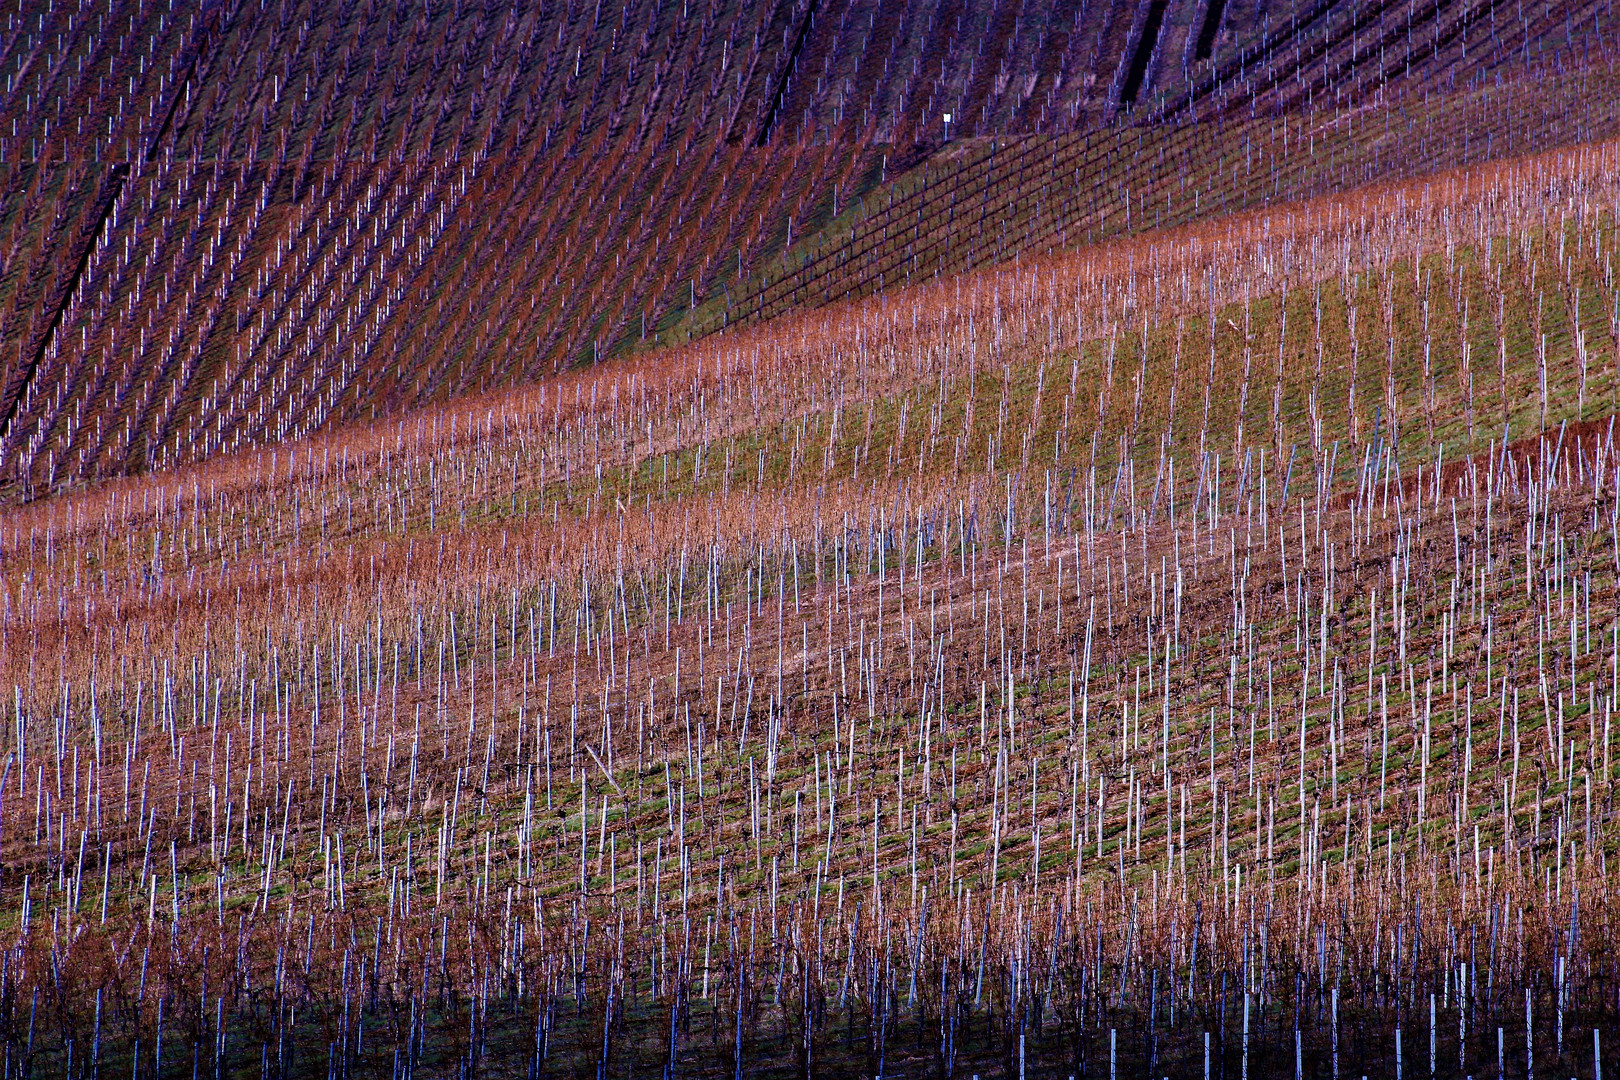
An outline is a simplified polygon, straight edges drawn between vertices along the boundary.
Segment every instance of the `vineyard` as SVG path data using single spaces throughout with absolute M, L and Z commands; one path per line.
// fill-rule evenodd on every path
M 529 383 L 546 375 L 927 276 L 1391 178 L 1612 136 L 1615 20 L 1608 0 L 1533 3 L 1319 4 L 1288 10 L 1210 0 L 912 5 L 885 0 L 569 3 L 529 12 L 457 0 L 391 7 L 366 0 L 226 0 L 186 10 L 167 0 L 54 0 L 0 14 L 0 497 L 10 506 L 111 478 L 160 470 Z
M 1620 655 L 1620 282 L 1620 144 L 1609 141 L 1255 210 L 932 280 L 406 413 L 31 503 L 0 518 L 0 682 L 11 688 L 0 745 L 0 1027 L 8 1075 L 264 1076 L 1281 1075 L 1595 1075 L 1617 1043 L 1614 720 Z
M 996 264 L 1018 255 L 1053 250 L 1338 190 L 1350 184 L 1392 180 L 1433 170 L 1437 163 L 1457 166 L 1620 134 L 1615 57 L 1563 71 L 1548 90 L 1549 69 L 1448 92 L 1396 98 L 1344 109 L 1228 123 L 1210 122 L 992 141 L 946 161 L 935 161 L 889 189 L 887 200 L 816 232 L 763 271 L 736 297 L 701 308 L 689 324 L 692 336 L 947 273 Z
M 503 6 L 486 0 L 49 0 L 0 8 L 0 1078 L 919 1078 L 1582 1077 L 1620 1069 L 1620 739 L 1620 23 L 1609 0 L 1052 0 L 635 0 Z

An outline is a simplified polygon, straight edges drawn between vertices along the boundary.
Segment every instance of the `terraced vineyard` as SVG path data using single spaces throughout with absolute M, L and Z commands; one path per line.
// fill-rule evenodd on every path
M 13 690 L 0 748 L 0 1034 L 10 1072 L 254 1075 L 1190 1075 L 1211 1072 L 1486 1075 L 1498 1064 L 1587 1077 L 1616 1036 L 1613 897 L 1617 470 L 1611 418 L 1620 409 L 1620 146 L 1611 141 L 1164 231 L 910 287 L 408 414 L 41 501 L 0 518 L 0 678 Z

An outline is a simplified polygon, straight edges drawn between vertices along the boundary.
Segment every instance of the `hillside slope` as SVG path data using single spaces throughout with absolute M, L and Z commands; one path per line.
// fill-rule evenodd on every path
M 1564 56 L 1509 71 L 1476 71 L 1462 85 L 1412 86 L 1347 105 L 1222 118 L 1215 102 L 1205 102 L 1214 116 L 1176 114 L 1155 124 L 1059 134 L 960 141 L 806 236 L 731 291 L 688 314 L 675 335 L 693 336 L 910 282 L 1153 229 L 1343 190 L 1620 134 L 1620 72 L 1612 49 L 1573 61 Z
M 1104 1067 L 1194 1075 L 1206 1050 L 1221 1069 L 1394 1072 L 1392 1031 L 1435 1038 L 1444 1076 L 1491 1068 L 1500 1030 L 1511 1060 L 1586 1075 L 1593 1027 L 1614 1030 L 1614 711 L 1620 487 L 1610 418 L 1620 409 L 1620 145 L 1611 142 L 1290 205 L 893 291 L 489 396 L 14 509 L 0 518 L 0 680 L 14 706 L 0 737 L 0 1032 L 9 1065 L 63 1073 L 97 1067 L 316 1075 L 873 1073 L 1097 1075 Z
M 1546 0 L 1506 15 L 1493 4 L 1233 5 L 1214 0 L 975 5 L 867 0 L 549 5 L 530 11 L 484 3 L 222 2 L 187 11 L 140 0 L 74 1 L 5 13 L 0 45 L 0 389 L 0 495 L 17 502 L 102 477 L 166 467 L 503 386 L 717 326 L 793 306 L 815 292 L 783 284 L 782 251 L 850 208 L 902 200 L 883 186 L 925 160 L 949 170 L 957 140 L 1052 138 L 1086 156 L 1115 143 L 1177 144 L 1188 121 L 1310 126 L 1314 108 L 1356 109 L 1389 95 L 1605 63 L 1615 28 L 1610 4 Z M 967 264 L 906 250 L 919 267 L 977 265 L 1053 239 L 1044 225 L 1027 245 L 985 241 L 1021 227 L 1033 191 L 1065 244 L 1108 235 L 1111 191 L 1136 184 L 1137 157 L 1100 170 L 1042 148 L 1007 191 L 998 172 L 951 195 L 1005 204 L 960 245 L 976 254 Z M 1606 68 L 1585 103 L 1596 130 L 1571 133 L 1570 112 L 1519 140 L 1519 107 L 1473 117 L 1519 150 L 1607 133 Z M 1269 158 L 1272 191 L 1306 195 L 1359 177 L 1331 166 L 1300 185 L 1285 154 Z M 890 257 L 857 245 L 858 293 L 891 283 Z M 1198 208 L 1252 200 L 1251 178 L 1221 175 Z M 1429 164 L 1465 163 L 1429 140 Z M 1231 158 L 1234 145 L 1215 141 L 1196 154 Z

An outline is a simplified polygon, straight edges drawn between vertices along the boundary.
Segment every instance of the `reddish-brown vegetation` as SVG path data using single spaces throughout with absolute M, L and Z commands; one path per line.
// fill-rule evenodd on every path
M 12 1068 L 60 1072 L 439 1074 L 812 1072 L 1198 1074 L 1207 1042 L 1215 1069 L 1286 1070 L 1392 1072 L 1396 1028 L 1410 1068 L 1472 1074 L 1494 1069 L 1498 1030 L 1513 1063 L 1589 1071 L 1594 1028 L 1613 1032 L 1613 738 L 1616 585 L 1617 191 L 1620 150 L 1605 144 L 1240 217 L 903 290 L 540 381 L 520 394 L 476 398 L 13 509 L 0 520 L 0 684 L 11 688 L 0 747 L 0 1031 Z
M 1166 0 L 1114 5 L 997 3 L 920 8 L 889 2 L 551 4 L 533 11 L 467 4 L 231 0 L 194 11 L 159 0 L 68 0 L 0 14 L 0 345 L 0 495 L 13 503 L 109 476 L 164 468 L 522 382 L 568 367 L 832 297 L 1227 208 L 1333 190 L 1372 176 L 1610 136 L 1612 11 L 1588 0 L 1517 8 L 1511 20 L 1492 5 L 1317 4 L 1284 20 L 1265 6 Z M 949 172 L 959 141 L 1033 137 L 1015 174 L 992 161 Z M 1465 104 L 1470 130 L 1459 148 L 1438 104 L 1415 104 L 1430 93 Z M 1356 120 L 1381 100 L 1384 120 L 1408 136 L 1384 148 Z M 897 192 L 887 184 L 940 152 L 948 186 L 912 175 Z M 893 203 L 840 240 L 840 215 Z M 902 220 L 908 195 L 927 182 L 927 213 Z M 1134 140 L 1137 152 L 1102 162 L 1098 151 Z

